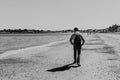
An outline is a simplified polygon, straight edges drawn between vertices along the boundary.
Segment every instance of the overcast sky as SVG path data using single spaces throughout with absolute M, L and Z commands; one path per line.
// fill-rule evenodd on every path
M 75 27 L 79 27 L 79 29 L 101 28 L 105 28 L 111 25 L 116 24 L 120 24 L 120 0 L 0 0 L 0 29 L 15 29 L 20 28 L 25 29 L 23 28 L 32 29 L 46 29 L 55 30 L 68 29 L 72 29 Z

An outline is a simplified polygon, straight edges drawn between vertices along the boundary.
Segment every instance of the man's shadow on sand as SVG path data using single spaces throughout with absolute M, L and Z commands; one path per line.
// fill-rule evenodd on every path
M 47 70 L 49 72 L 55 72 L 68 70 L 71 68 L 73 68 L 71 67 L 75 68 L 80 67 L 78 65 L 74 66 L 73 66 L 73 62 L 72 64 L 69 64 L 59 67 Z

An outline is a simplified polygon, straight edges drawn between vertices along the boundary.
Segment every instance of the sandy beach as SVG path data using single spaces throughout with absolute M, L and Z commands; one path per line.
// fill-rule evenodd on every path
M 119 80 L 120 78 L 120 35 L 116 34 L 94 34 L 88 35 L 84 34 L 83 36 L 85 39 L 86 40 L 85 44 L 82 48 L 81 59 L 80 58 L 81 64 L 81 66 L 79 67 L 70 67 L 66 66 L 73 62 L 73 48 L 71 44 L 70 44 L 68 40 L 59 41 L 59 43 L 55 43 L 49 44 L 45 46 L 41 47 L 41 46 L 30 47 L 22 49 L 10 51 L 5 52 L 5 53 L 0 55 L 0 80 Z

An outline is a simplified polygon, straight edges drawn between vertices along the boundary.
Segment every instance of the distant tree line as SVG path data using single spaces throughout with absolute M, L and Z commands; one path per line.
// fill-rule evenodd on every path
M 3 29 L 5 30 L 0 30 L 0 33 L 5 34 L 11 34 L 20 33 L 18 34 L 22 33 L 20 34 L 25 33 L 34 33 L 32 34 L 39 33 L 61 33 L 72 32 L 72 30 L 62 30 L 58 31 L 46 30 L 42 30 L 28 29 Z
M 92 33 L 107 33 L 116 32 L 120 32 L 120 25 L 114 24 L 114 25 L 107 27 L 109 28 L 101 29 L 92 29 L 82 30 L 79 32 Z
M 3 34 L 11 34 L 20 33 L 18 34 L 23 33 L 31 33 L 35 34 L 36 33 L 66 33 L 73 32 L 73 30 L 72 29 L 64 30 L 55 31 L 49 30 L 42 30 L 28 29 L 3 29 L 5 30 L 0 30 L 0 33 Z M 84 30 L 80 30 L 80 32 L 85 33 L 105 33 L 116 32 L 120 32 L 120 25 L 114 24 L 116 25 L 109 26 L 108 28 L 102 29 L 90 29 Z

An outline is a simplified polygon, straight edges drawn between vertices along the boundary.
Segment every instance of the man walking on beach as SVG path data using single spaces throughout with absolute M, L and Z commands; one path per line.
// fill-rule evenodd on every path
M 74 60 L 73 64 L 78 64 L 76 65 L 80 66 L 80 60 L 81 48 L 82 46 L 85 42 L 84 38 L 82 36 L 79 32 L 79 29 L 78 28 L 74 28 L 74 32 L 71 36 L 70 38 L 70 42 L 73 46 L 74 52 Z

